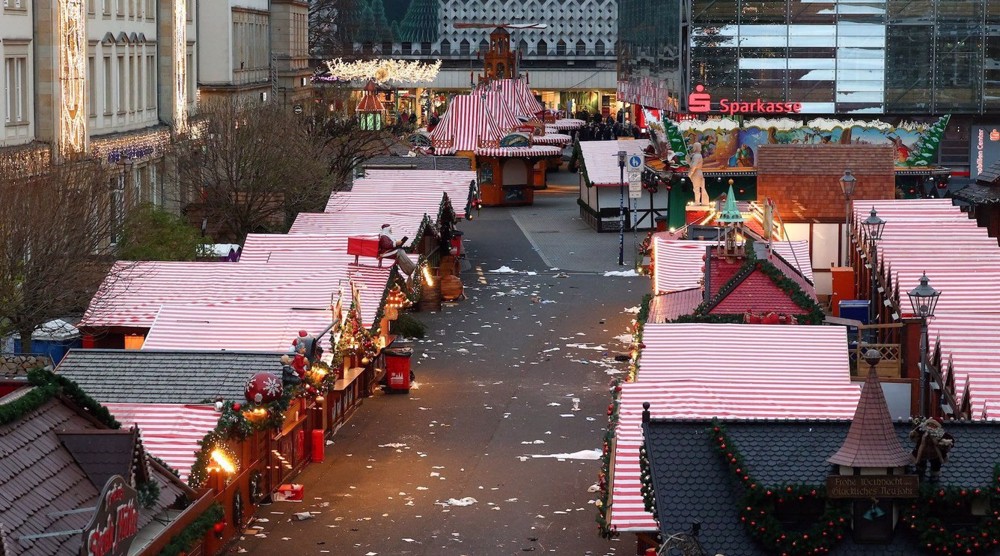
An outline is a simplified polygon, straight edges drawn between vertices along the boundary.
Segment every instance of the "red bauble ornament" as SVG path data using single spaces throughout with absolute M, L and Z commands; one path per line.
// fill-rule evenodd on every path
M 232 406 L 233 411 L 237 411 L 237 412 L 241 410 L 241 404 L 239 403 L 233 403 Z
M 225 530 L 226 524 L 224 521 L 219 521 L 214 524 L 214 531 L 216 534 L 220 534 Z
M 262 372 L 254 375 L 246 384 L 244 393 L 246 398 L 250 403 L 259 404 L 269 403 L 280 398 L 282 394 L 282 382 L 280 377 L 266 372 Z

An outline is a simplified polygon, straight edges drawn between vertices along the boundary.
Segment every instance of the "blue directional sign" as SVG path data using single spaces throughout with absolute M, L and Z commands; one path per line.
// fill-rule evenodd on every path
M 642 163 L 642 158 L 638 155 L 631 155 L 628 162 L 631 169 L 637 169 L 641 167 Z

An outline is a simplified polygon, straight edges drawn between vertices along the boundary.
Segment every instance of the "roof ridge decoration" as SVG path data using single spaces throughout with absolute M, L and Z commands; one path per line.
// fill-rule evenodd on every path
M 912 454 L 903 448 L 894 430 L 892 421 L 881 385 L 876 372 L 876 366 L 872 364 L 862 390 L 855 415 L 843 444 L 837 452 L 826 461 L 833 464 L 850 467 L 881 468 L 906 466 L 915 462 Z
M 740 212 L 736 203 L 736 199 L 733 188 L 732 181 L 731 179 L 724 207 L 720 215 L 717 219 L 717 222 L 728 224 L 735 224 L 745 222 L 745 220 Z

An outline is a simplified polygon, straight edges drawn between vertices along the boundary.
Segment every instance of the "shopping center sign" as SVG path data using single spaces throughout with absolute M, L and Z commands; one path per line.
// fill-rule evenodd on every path
M 743 102 L 723 98 L 718 101 L 719 108 L 717 111 L 728 115 L 747 114 L 796 114 L 800 112 L 802 107 L 801 103 L 793 102 L 777 102 L 767 101 L 759 98 L 753 101 Z M 702 84 L 698 84 L 688 98 L 688 112 L 697 114 L 713 112 L 711 95 Z

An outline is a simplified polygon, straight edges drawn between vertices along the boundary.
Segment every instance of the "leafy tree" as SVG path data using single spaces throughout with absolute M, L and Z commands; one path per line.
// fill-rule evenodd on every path
M 182 218 L 176 215 L 151 204 L 144 204 L 131 211 L 125 220 L 119 245 L 119 259 L 135 261 L 192 261 L 205 254 L 204 244 L 212 242 L 207 238 L 201 237 L 201 233 Z

